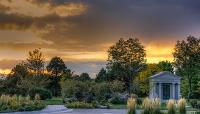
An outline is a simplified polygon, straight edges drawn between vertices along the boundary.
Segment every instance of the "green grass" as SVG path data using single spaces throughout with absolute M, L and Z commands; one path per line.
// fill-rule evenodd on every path
M 163 110 L 167 110 L 166 103 L 161 103 L 160 109 Z
M 126 109 L 127 107 L 127 105 L 125 104 L 111 104 L 111 107 L 109 108 L 114 109 Z
M 64 105 L 62 98 L 58 97 L 52 97 L 54 98 L 43 101 L 47 104 L 45 105 Z

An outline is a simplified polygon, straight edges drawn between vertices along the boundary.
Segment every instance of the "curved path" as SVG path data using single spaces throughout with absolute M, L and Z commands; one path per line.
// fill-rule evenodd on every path
M 46 108 L 40 111 L 24 112 L 20 112 L 4 113 L 0 113 L 3 114 L 126 114 L 127 110 L 123 109 L 69 109 L 65 107 L 63 106 L 65 105 L 48 105 Z

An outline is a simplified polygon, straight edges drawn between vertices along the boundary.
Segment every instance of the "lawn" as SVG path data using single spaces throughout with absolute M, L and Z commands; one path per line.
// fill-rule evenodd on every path
M 127 105 L 125 104 L 111 104 L 111 107 L 109 108 L 114 109 L 126 109 L 127 107 Z
M 54 97 L 51 99 L 45 100 L 44 102 L 48 105 L 64 105 L 62 98 L 58 97 Z

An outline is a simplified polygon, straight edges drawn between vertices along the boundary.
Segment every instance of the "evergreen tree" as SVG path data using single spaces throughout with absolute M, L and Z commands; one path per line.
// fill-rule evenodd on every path
M 100 82 L 107 81 L 107 76 L 106 71 L 103 67 L 97 75 L 95 80 L 96 82 Z
M 29 52 L 29 55 L 27 59 L 27 64 L 30 72 L 37 76 L 43 73 L 44 69 L 44 65 L 45 63 L 44 59 L 43 54 L 40 50 L 41 49 L 36 49 L 34 50 Z

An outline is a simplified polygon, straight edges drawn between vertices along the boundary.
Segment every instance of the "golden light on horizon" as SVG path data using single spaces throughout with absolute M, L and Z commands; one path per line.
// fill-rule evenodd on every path
M 80 52 L 78 53 L 65 56 L 64 57 L 65 60 L 76 61 L 89 61 L 87 60 L 92 61 L 106 61 L 107 59 L 107 52 Z
M 161 61 L 168 61 L 172 62 L 173 61 L 173 57 L 147 57 L 147 63 L 157 63 Z
M 6 75 L 10 73 L 11 71 L 11 69 L 0 69 L 0 74 L 6 74 Z
M 167 61 L 165 60 L 172 62 L 173 60 L 173 55 L 172 57 L 173 49 L 175 47 L 168 45 L 169 46 L 161 45 L 151 44 L 147 46 L 146 49 L 147 56 L 146 60 L 147 58 L 147 63 L 157 63 L 161 61 Z
M 48 56 L 44 57 L 47 58 L 44 60 L 48 61 L 54 56 L 60 56 L 64 61 L 79 62 L 86 62 L 90 61 L 91 62 L 102 61 L 106 62 L 108 55 L 107 51 L 88 52 L 66 52 L 60 53 L 62 52 L 56 52 L 56 50 L 43 50 L 45 56 L 45 51 Z M 157 63 L 161 61 L 167 61 L 165 60 L 172 62 L 173 60 L 172 51 L 173 53 L 173 47 L 167 47 L 161 46 L 161 47 L 153 45 L 149 46 L 151 45 L 145 47 L 147 56 L 146 57 L 147 63 Z M 0 69 L 0 73 L 3 74 L 9 74 L 11 72 L 11 68 L 6 68 L 8 69 Z M 15 65 L 13 62 L 13 67 L 18 63 L 16 61 Z M 9 65 L 12 64 L 12 62 L 7 62 Z M 24 54 L 23 54 L 21 58 L 24 58 L 25 60 Z M 47 52 L 51 53 L 52 54 L 47 54 Z M 18 58 L 20 58 L 19 57 L 15 57 Z M 1 60 L 4 61 L 6 60 Z

